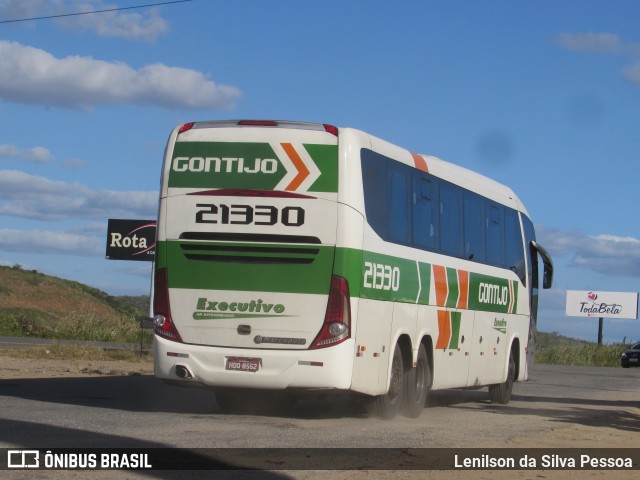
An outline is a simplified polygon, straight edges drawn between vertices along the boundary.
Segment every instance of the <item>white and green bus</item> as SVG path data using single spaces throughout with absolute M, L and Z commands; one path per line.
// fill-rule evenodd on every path
M 258 121 L 214 121 L 183 124 L 172 132 L 166 148 L 160 194 L 153 296 L 155 327 L 155 375 L 163 380 L 214 388 L 219 406 L 230 410 L 272 398 L 289 407 L 297 395 L 350 392 L 368 400 L 374 413 L 388 419 L 400 412 L 413 418 L 422 412 L 429 390 L 488 386 L 492 402 L 508 403 L 514 382 L 527 379 L 533 354 L 538 290 L 538 256 L 544 261 L 544 288 L 551 286 L 552 261 L 536 242 L 533 225 L 523 205 L 510 189 L 471 171 L 433 157 L 416 154 L 358 130 L 313 123 Z

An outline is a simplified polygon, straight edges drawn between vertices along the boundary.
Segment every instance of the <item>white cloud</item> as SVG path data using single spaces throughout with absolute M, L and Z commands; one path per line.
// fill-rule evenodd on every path
M 80 234 L 55 231 L 31 230 L 27 231 L 14 229 L 0 229 L 0 248 L 5 251 L 33 253 L 66 254 L 78 256 L 95 256 L 104 255 L 105 248 L 104 239 Z
M 627 81 L 631 82 L 629 83 L 640 85 L 640 63 L 635 64 L 628 67 L 623 70 L 623 75 Z
M 586 34 L 570 33 L 561 33 L 556 36 L 556 42 L 564 48 L 568 50 L 589 53 L 601 53 L 608 54 L 621 53 L 625 47 L 619 36 L 611 33 L 595 33 L 591 32 Z
M 14 145 L 6 144 L 4 145 L 0 145 L 0 158 L 16 158 L 31 161 L 37 163 L 46 163 L 53 160 L 53 156 L 49 151 L 49 150 L 43 147 L 36 147 L 25 149 L 20 149 Z
M 133 40 L 140 40 L 153 41 L 169 30 L 168 25 L 155 9 L 151 9 L 138 13 L 108 12 L 70 17 L 57 20 L 60 25 L 67 29 L 79 31 L 92 31 L 101 36 L 116 37 Z M 92 11 L 109 8 L 100 2 L 92 2 Z
M 11 20 L 17 19 L 30 18 L 43 15 L 42 13 L 52 2 L 49 0 L 0 0 L 0 13 L 4 19 Z
M 14 42 L 0 41 L 0 98 L 15 102 L 67 108 L 84 108 L 102 104 L 124 104 L 151 105 L 166 108 L 215 109 L 231 109 L 242 93 L 234 86 L 219 85 L 210 80 L 202 73 L 194 70 L 158 64 L 149 65 L 136 69 L 124 63 L 97 60 L 90 57 L 72 56 L 57 58 L 43 50 Z
M 563 256 L 567 255 L 571 257 L 570 265 L 589 269 L 600 273 L 625 276 L 640 277 L 640 239 L 605 234 L 592 236 L 577 232 L 564 232 L 558 229 L 538 228 L 538 234 L 541 244 L 550 251 L 552 255 Z
M 154 218 L 156 214 L 158 195 L 157 191 L 117 191 L 101 189 L 93 190 L 81 185 L 48 179 L 13 170 L 0 171 L 0 215 L 3 215 L 42 220 L 56 220 L 76 218 L 87 218 L 98 219 L 115 218 L 119 216 L 137 218 Z
M 82 32 L 86 31 L 93 32 L 101 36 L 116 37 L 131 40 L 141 40 L 152 41 L 168 31 L 168 25 L 155 8 L 116 11 L 117 6 L 113 4 L 108 4 L 98 0 L 86 0 L 82 2 L 66 0 L 0 0 L 0 15 L 5 19 L 23 19 L 50 16 L 76 14 L 80 15 L 62 17 L 53 19 L 55 24 L 69 31 Z M 94 13 L 82 14 L 87 12 L 98 12 Z
M 595 33 L 591 32 L 586 34 L 572 33 L 563 33 L 556 35 L 555 40 L 562 48 L 571 51 L 595 54 L 618 55 L 623 55 L 627 57 L 636 57 L 640 56 L 640 43 L 636 42 L 624 42 L 618 35 L 611 33 Z M 623 77 L 632 84 L 640 85 L 640 63 L 636 62 L 622 70 Z

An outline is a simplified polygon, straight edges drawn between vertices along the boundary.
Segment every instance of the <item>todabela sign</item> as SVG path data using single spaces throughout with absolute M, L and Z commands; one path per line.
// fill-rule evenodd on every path
M 112 260 L 126 260 L 153 261 L 155 256 L 156 238 L 156 220 L 133 220 L 109 219 L 108 224 L 108 228 L 106 252 L 106 258 Z
M 634 292 L 611 292 L 589 291 L 572 291 L 568 290 L 566 300 L 566 316 L 627 319 L 637 319 L 638 313 L 638 293 Z

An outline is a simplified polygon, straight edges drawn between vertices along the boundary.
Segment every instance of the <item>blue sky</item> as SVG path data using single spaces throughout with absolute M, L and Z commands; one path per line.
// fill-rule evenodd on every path
M 171 128 L 186 121 L 237 118 L 260 118 L 302 120 L 358 128 L 417 152 L 434 155 L 482 173 L 512 187 L 524 202 L 537 228 L 539 241 L 552 253 L 557 268 L 554 289 L 542 292 L 539 329 L 595 341 L 598 320 L 564 317 L 565 290 L 640 291 L 639 171 L 640 155 L 640 2 L 619 0 L 614 3 L 590 0 L 542 1 L 313 1 L 204 0 L 5 24 L 7 20 L 139 6 L 160 0 L 0 0 L 0 162 L 0 262 L 79 281 L 117 295 L 141 295 L 149 292 L 150 264 L 104 260 L 107 218 L 155 218 L 162 153 Z M 640 338 L 640 321 L 608 320 L 603 324 L 606 342 Z

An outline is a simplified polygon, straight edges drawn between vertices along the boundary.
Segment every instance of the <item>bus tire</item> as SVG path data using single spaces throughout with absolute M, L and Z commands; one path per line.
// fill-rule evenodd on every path
M 402 414 L 407 417 L 412 418 L 416 418 L 420 416 L 424 409 L 427 399 L 431 380 L 431 376 L 428 359 L 424 345 L 421 344 L 418 351 L 416 366 L 408 369 L 405 372 L 403 382 L 404 393 L 403 397 Z
M 513 384 L 515 380 L 516 368 L 513 350 L 511 350 L 509 358 L 508 371 L 506 380 L 502 383 L 489 386 L 490 399 L 492 403 L 504 404 L 508 404 L 512 395 Z
M 403 397 L 403 389 L 404 371 L 401 348 L 396 344 L 392 359 L 391 376 L 389 388 L 385 394 L 374 397 L 371 402 L 370 409 L 372 414 L 377 417 L 384 419 L 393 419 L 398 413 L 402 405 Z

